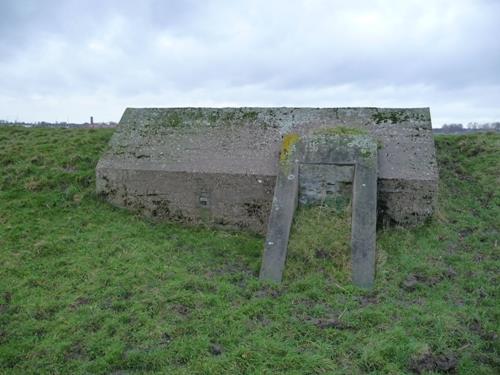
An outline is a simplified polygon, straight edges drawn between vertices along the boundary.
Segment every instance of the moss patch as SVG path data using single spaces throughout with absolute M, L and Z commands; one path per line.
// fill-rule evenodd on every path
M 378 124 L 385 122 L 389 122 L 393 124 L 399 123 L 410 120 L 410 116 L 409 114 L 404 112 L 405 111 L 381 111 L 372 115 L 372 119 Z
M 318 129 L 313 132 L 313 135 L 340 135 L 338 136 L 344 135 L 351 136 L 368 134 L 367 130 L 363 129 L 350 127 L 340 126 L 341 127 L 326 128 L 322 128 Z

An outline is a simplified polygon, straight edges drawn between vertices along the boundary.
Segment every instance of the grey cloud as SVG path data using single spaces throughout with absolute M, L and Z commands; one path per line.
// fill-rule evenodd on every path
M 0 4 L 0 72 L 0 98 L 7 98 L 21 108 L 28 94 L 54 98 L 62 103 L 70 96 L 87 95 L 107 95 L 107 100 L 116 103 L 113 113 L 119 112 L 118 105 L 138 97 L 179 98 L 186 102 L 227 103 L 237 97 L 240 105 L 257 102 L 263 98 L 274 98 L 283 105 L 306 101 L 311 92 L 322 92 L 334 101 L 340 91 L 354 102 L 363 91 L 388 95 L 379 102 L 397 103 L 422 102 L 419 87 L 428 87 L 433 93 L 427 105 L 432 105 L 441 94 L 443 103 L 452 103 L 469 88 L 476 90 L 481 87 L 491 95 L 497 95 L 500 84 L 500 45 L 497 41 L 497 18 L 500 13 L 500 1 L 443 0 L 423 3 L 415 0 L 396 2 L 391 0 L 367 1 L 251 1 L 247 2 L 179 0 L 108 1 L 4 0 Z M 411 90 L 403 102 L 400 94 L 392 98 L 386 88 L 404 88 Z M 9 115 L 12 105 L 0 105 L 0 116 Z M 371 95 L 362 95 L 368 100 L 374 100 Z M 350 86 L 350 94 L 342 91 Z

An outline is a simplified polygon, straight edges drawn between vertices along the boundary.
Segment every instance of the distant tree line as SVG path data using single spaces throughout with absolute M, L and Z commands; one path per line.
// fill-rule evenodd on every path
M 5 120 L 0 120 L 0 126 L 13 126 L 34 127 L 57 128 L 113 128 L 117 126 L 116 122 L 97 122 L 92 124 L 87 122 L 83 123 L 54 122 L 54 123 L 42 121 L 36 122 L 31 122 L 17 121 L 13 122 Z
M 432 131 L 439 133 L 462 133 L 478 131 L 500 131 L 500 122 L 484 123 L 470 122 L 465 126 L 460 123 L 445 124 L 439 129 L 435 129 Z

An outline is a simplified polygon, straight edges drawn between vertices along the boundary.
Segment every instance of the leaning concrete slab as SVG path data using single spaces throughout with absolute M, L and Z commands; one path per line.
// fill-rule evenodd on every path
M 291 133 L 284 137 L 282 150 L 280 155 L 279 168 L 269 221 L 260 273 L 260 278 L 277 282 L 281 282 L 287 254 L 287 250 L 290 232 L 298 199 L 299 163 L 299 157 L 296 145 L 300 137 L 297 134 Z
M 270 212 L 278 168 L 279 153 L 283 135 L 293 132 L 305 137 L 316 129 L 347 127 L 364 130 L 379 142 L 378 171 L 378 218 L 385 223 L 394 223 L 400 225 L 415 225 L 432 215 L 436 199 L 438 178 L 429 109 L 339 108 L 129 108 L 125 112 L 107 150 L 96 167 L 97 192 L 116 205 L 136 211 L 153 218 L 236 228 L 265 233 Z M 333 186 L 326 181 L 323 187 L 311 188 L 302 184 L 300 200 L 315 199 L 313 194 L 322 194 Z
M 298 170 L 302 171 L 304 166 L 323 166 L 323 175 L 330 175 L 330 180 L 334 182 L 336 173 L 339 181 L 345 181 L 345 167 L 353 167 L 352 202 L 351 258 L 353 283 L 360 287 L 368 288 L 373 286 L 375 273 L 376 226 L 377 218 L 377 142 L 369 135 L 360 134 L 340 135 L 333 129 L 322 129 L 296 143 L 292 153 L 288 151 L 285 159 L 280 160 L 280 170 L 278 176 L 265 246 L 260 278 L 281 282 L 287 251 L 289 235 L 297 199 L 297 180 L 309 179 L 310 175 L 303 176 Z M 319 179 L 315 179 L 307 182 L 311 185 Z

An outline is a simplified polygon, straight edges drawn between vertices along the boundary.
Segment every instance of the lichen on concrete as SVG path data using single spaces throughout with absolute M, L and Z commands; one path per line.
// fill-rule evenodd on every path
M 290 133 L 284 136 L 280 152 L 280 161 L 283 162 L 288 161 L 290 156 L 292 155 L 295 150 L 296 146 L 296 145 L 300 139 L 300 136 L 296 133 Z

